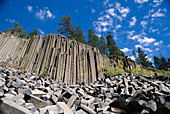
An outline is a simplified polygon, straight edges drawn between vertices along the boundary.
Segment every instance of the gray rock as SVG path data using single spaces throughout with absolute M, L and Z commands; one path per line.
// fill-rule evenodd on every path
M 151 109 L 153 109 L 151 110 L 155 112 L 157 109 L 157 105 L 155 101 L 151 100 L 147 102 L 149 103 L 148 104 L 147 107 Z
M 64 114 L 73 114 L 73 113 L 69 107 L 63 102 L 57 102 L 57 106 L 58 105 L 64 110 Z
M 92 114 L 96 114 L 96 112 L 92 109 L 88 107 L 85 105 L 82 104 L 80 105 L 82 109 L 83 109 L 89 113 Z
M 9 113 L 14 114 L 21 114 L 25 113 L 26 114 L 30 114 L 31 112 L 27 109 L 15 103 L 11 100 L 6 98 L 2 98 L 1 101 L 2 99 L 2 104 L 1 105 L 2 109 L 7 110 Z
M 1 98 L 4 94 L 3 88 L 2 90 L 0 87 L 0 96 Z
M 170 102 L 166 102 L 165 105 L 166 108 L 170 110 Z
M 30 112 L 35 112 L 36 110 L 36 109 L 33 103 L 25 103 L 25 107 L 30 110 L 32 111 Z
M 64 113 L 64 110 L 58 105 L 53 105 L 51 106 L 47 106 L 43 108 L 38 109 L 40 110 L 40 114 L 44 114 L 47 110 L 49 111 L 53 111 L 54 113 L 52 114 L 59 114 L 57 113 L 62 114 Z M 69 113 L 68 112 L 68 114 L 69 114 Z
M 68 107 L 71 108 L 75 101 L 77 97 L 76 95 L 72 95 L 69 99 L 67 103 Z
M 29 94 L 25 94 L 24 98 L 27 102 L 32 103 L 33 103 L 36 108 L 40 108 L 45 106 L 46 103 L 41 99 L 35 96 Z

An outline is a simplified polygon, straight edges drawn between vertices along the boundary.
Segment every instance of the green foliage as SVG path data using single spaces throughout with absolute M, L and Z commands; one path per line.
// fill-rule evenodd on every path
M 139 47 L 138 50 L 138 57 L 137 55 L 136 59 L 137 64 L 141 65 L 145 67 L 153 67 L 152 64 L 147 57 L 147 53 L 146 55 Z M 136 53 L 132 53 L 134 54 Z M 136 55 L 135 55 L 135 56 L 136 56 Z
M 104 38 L 104 35 L 101 35 L 100 40 L 100 44 L 99 42 L 100 48 L 99 49 L 101 53 L 105 55 L 106 53 L 107 55 L 107 47 L 106 42 Z
M 123 74 L 127 73 L 121 68 L 117 67 L 107 67 L 105 70 L 105 75 L 109 76 L 113 76 Z
M 14 33 L 14 32 L 18 34 L 19 37 L 24 38 L 27 36 L 27 31 L 23 31 L 23 27 L 21 26 L 19 26 L 19 22 L 16 22 L 14 27 L 4 30 L 6 32 L 10 32 Z
M 121 62 L 116 66 L 118 67 L 110 67 L 110 62 L 109 60 L 105 60 L 104 63 L 104 67 L 103 67 L 105 71 L 105 75 L 109 76 L 113 76 L 121 74 L 131 73 L 135 74 L 146 75 L 155 76 L 155 72 L 156 73 L 159 75 L 170 76 L 170 71 L 156 71 L 145 69 L 141 69 L 143 68 L 138 67 L 135 69 L 129 69 L 123 70 L 123 69 L 120 64 L 122 64 Z
M 35 30 L 29 33 L 30 38 L 33 38 L 34 35 L 38 35 L 38 30 L 37 29 L 33 29 Z
M 93 29 L 89 29 L 88 32 L 88 37 L 87 35 L 88 40 L 88 44 L 95 47 L 99 48 L 99 40 L 97 36 L 97 34 L 96 36 Z
M 104 61 L 104 65 L 105 75 L 108 76 L 113 76 L 123 74 L 127 73 L 123 70 L 123 69 L 118 66 L 119 67 L 110 67 L 110 61 L 106 60 Z
M 65 17 L 64 15 L 60 20 L 63 22 L 59 23 L 60 27 L 60 28 L 56 30 L 61 33 L 61 34 L 66 36 L 69 37 L 70 35 L 71 30 L 73 25 L 71 23 L 71 17 L 69 16 L 68 15 L 67 13 Z
M 85 36 L 83 32 L 80 27 L 81 26 L 77 26 L 74 34 L 75 34 L 75 35 L 74 39 L 85 44 L 86 43 L 85 38 Z
M 21 31 L 19 35 L 20 38 L 25 38 L 27 35 L 27 31 Z
M 108 32 L 108 36 L 106 36 L 107 40 L 107 45 L 110 57 L 111 56 L 124 56 L 124 53 L 120 50 L 116 44 L 116 43 L 113 39 L 113 35 L 112 37 L 111 32 Z
M 170 58 L 168 58 L 166 59 L 165 57 L 161 56 L 160 58 L 155 56 L 154 57 L 154 62 L 155 68 L 162 70 L 168 70 L 169 67 L 170 69 Z

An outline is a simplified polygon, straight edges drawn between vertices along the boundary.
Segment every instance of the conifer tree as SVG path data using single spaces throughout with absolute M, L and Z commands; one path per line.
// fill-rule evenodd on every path
M 70 36 L 67 38 L 74 39 L 75 37 L 75 26 L 73 26 L 71 27 Z
M 161 56 L 160 60 L 160 64 L 159 69 L 167 70 L 167 62 L 165 57 Z
M 93 29 L 89 29 L 88 32 L 88 37 L 87 35 L 88 39 L 88 44 L 95 47 L 99 48 L 99 40 L 97 36 L 97 34 L 96 36 Z
M 159 58 L 155 56 L 154 57 L 154 62 L 155 68 L 159 69 L 160 64 L 161 62 Z
M 105 55 L 106 53 L 107 55 L 107 47 L 106 42 L 104 38 L 104 35 L 101 35 L 100 38 L 100 48 L 99 49 L 101 53 Z
M 109 53 L 110 56 L 114 56 L 112 55 L 119 56 L 124 56 L 124 53 L 121 51 L 120 50 L 116 44 L 116 43 L 113 39 L 113 35 L 112 37 L 111 32 L 108 32 L 108 36 L 106 36 L 107 40 L 107 45 Z
M 3 31 L 8 32 L 17 33 L 18 35 L 18 36 L 22 38 L 27 36 L 27 31 L 23 31 L 23 27 L 21 26 L 19 26 L 19 22 L 16 22 L 14 27 L 10 28 L 6 30 Z
M 154 62 L 155 68 L 162 70 L 168 70 L 169 67 L 170 69 L 170 58 L 167 58 L 167 59 L 161 55 L 161 57 L 160 58 L 155 56 L 154 57 Z
M 137 63 L 145 67 L 153 67 L 152 64 L 147 57 L 147 53 L 146 55 L 139 47 L 138 50 L 138 56 L 136 60 Z
M 85 38 L 85 36 L 83 32 L 80 27 L 81 26 L 77 26 L 74 34 L 75 34 L 75 38 L 74 39 L 80 42 L 85 43 L 86 43 Z
M 64 15 L 60 20 L 63 22 L 59 23 L 60 27 L 61 28 L 57 29 L 57 31 L 64 35 L 68 37 L 70 36 L 70 34 L 73 24 L 71 24 L 71 17 L 69 16 L 68 15 L 67 13 L 65 17 Z
M 30 38 L 33 38 L 34 35 L 38 35 L 38 30 L 37 29 L 33 29 L 35 30 L 29 33 Z

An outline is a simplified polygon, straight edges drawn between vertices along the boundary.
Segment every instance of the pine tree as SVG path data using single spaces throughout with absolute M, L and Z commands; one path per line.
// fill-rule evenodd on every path
M 148 60 L 147 55 L 148 54 L 145 54 L 139 47 L 138 49 L 138 56 L 136 60 L 137 63 L 145 67 L 153 67 L 151 62 Z
M 161 55 L 161 57 L 160 58 L 155 56 L 154 57 L 154 62 L 155 68 L 162 70 L 168 70 L 169 67 L 170 69 L 170 58 L 167 58 L 167 59 Z
M 159 69 L 160 64 L 161 62 L 159 58 L 155 56 L 154 57 L 154 62 L 155 68 Z
M 67 38 L 74 39 L 75 37 L 75 26 L 73 26 L 71 27 L 70 36 Z
M 100 48 L 99 49 L 101 53 L 105 55 L 106 53 L 107 55 L 107 47 L 106 42 L 104 38 L 104 35 L 101 35 L 100 38 Z
M 69 37 L 70 35 L 71 30 L 73 25 L 71 23 L 71 17 L 69 16 L 68 15 L 67 13 L 65 17 L 64 15 L 60 20 L 63 22 L 59 23 L 60 27 L 60 29 L 57 29 L 57 31 L 66 36 Z
M 112 55 L 119 56 L 124 56 L 124 53 L 121 51 L 120 50 L 116 44 L 116 43 L 113 39 L 113 35 L 112 37 L 111 32 L 108 32 L 108 36 L 106 37 L 107 39 L 107 45 L 109 53 L 110 56 L 114 56 Z
M 87 35 L 88 39 L 88 44 L 95 47 L 99 48 L 99 40 L 97 36 L 95 34 L 93 29 L 89 29 L 88 32 L 88 37 Z
M 37 29 L 33 29 L 35 30 L 29 33 L 30 38 L 33 38 L 34 35 L 38 35 L 38 30 Z
M 83 32 L 80 27 L 81 26 L 77 26 L 75 32 L 75 38 L 74 39 L 85 44 L 86 43 L 85 38 L 85 36 Z
M 16 22 L 14 27 L 7 29 L 6 32 L 9 31 L 13 33 L 17 33 L 19 37 L 21 37 L 22 38 L 27 36 L 27 31 L 23 31 L 23 27 L 21 26 L 19 26 L 19 22 Z
M 167 62 L 165 57 L 161 56 L 160 60 L 160 64 L 159 69 L 167 70 Z

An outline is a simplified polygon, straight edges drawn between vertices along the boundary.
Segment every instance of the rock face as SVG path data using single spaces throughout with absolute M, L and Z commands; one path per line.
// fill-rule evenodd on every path
M 63 83 L 52 80 L 50 77 L 39 75 L 30 72 L 18 70 L 17 69 L 1 66 L 0 67 L 0 81 L 2 82 L 0 86 L 0 114 L 47 114 L 47 113 L 54 114 L 100 114 L 123 113 L 133 114 L 144 113 L 156 113 L 169 114 L 170 108 L 170 84 L 169 80 L 157 80 L 156 78 L 144 75 L 137 75 L 133 74 L 121 75 L 113 77 L 107 78 L 102 81 L 96 81 L 88 85 L 83 83 L 75 85 L 67 85 Z
M 102 71 L 105 59 L 106 60 L 111 61 L 112 65 L 110 66 L 115 67 L 118 63 L 118 61 L 122 58 L 115 57 L 111 59 L 110 59 L 106 56 L 102 56 L 98 49 L 95 48 L 86 44 L 81 43 L 76 41 L 77 40 L 71 40 L 60 35 L 52 35 L 42 36 L 38 35 L 31 39 L 22 39 L 12 34 L 8 34 L 2 33 L 0 35 L 0 63 L 3 63 L 8 64 L 14 66 L 18 66 L 30 72 L 35 72 L 33 73 L 48 75 L 53 79 L 57 81 L 61 81 L 67 84 L 75 84 L 83 82 L 87 84 L 88 84 L 97 80 L 99 80 L 103 79 L 103 71 Z M 124 59 L 123 62 L 124 65 L 123 68 L 136 68 L 135 63 L 134 63 L 127 59 Z
M 58 81 L 60 80 L 65 83 L 71 84 L 75 84 L 80 82 L 84 82 L 88 84 L 97 80 L 98 78 L 101 79 L 103 78 L 103 74 L 101 69 L 102 69 L 104 60 L 98 49 L 95 48 L 85 44 L 83 44 L 74 40 L 71 40 L 64 37 L 60 35 L 54 35 L 42 36 L 38 35 L 33 38 L 28 40 L 24 39 L 17 38 L 16 36 L 12 35 L 10 35 L 0 34 L 0 62 L 1 62 L 15 66 L 22 66 L 25 70 L 39 74 L 47 74 L 53 79 Z

